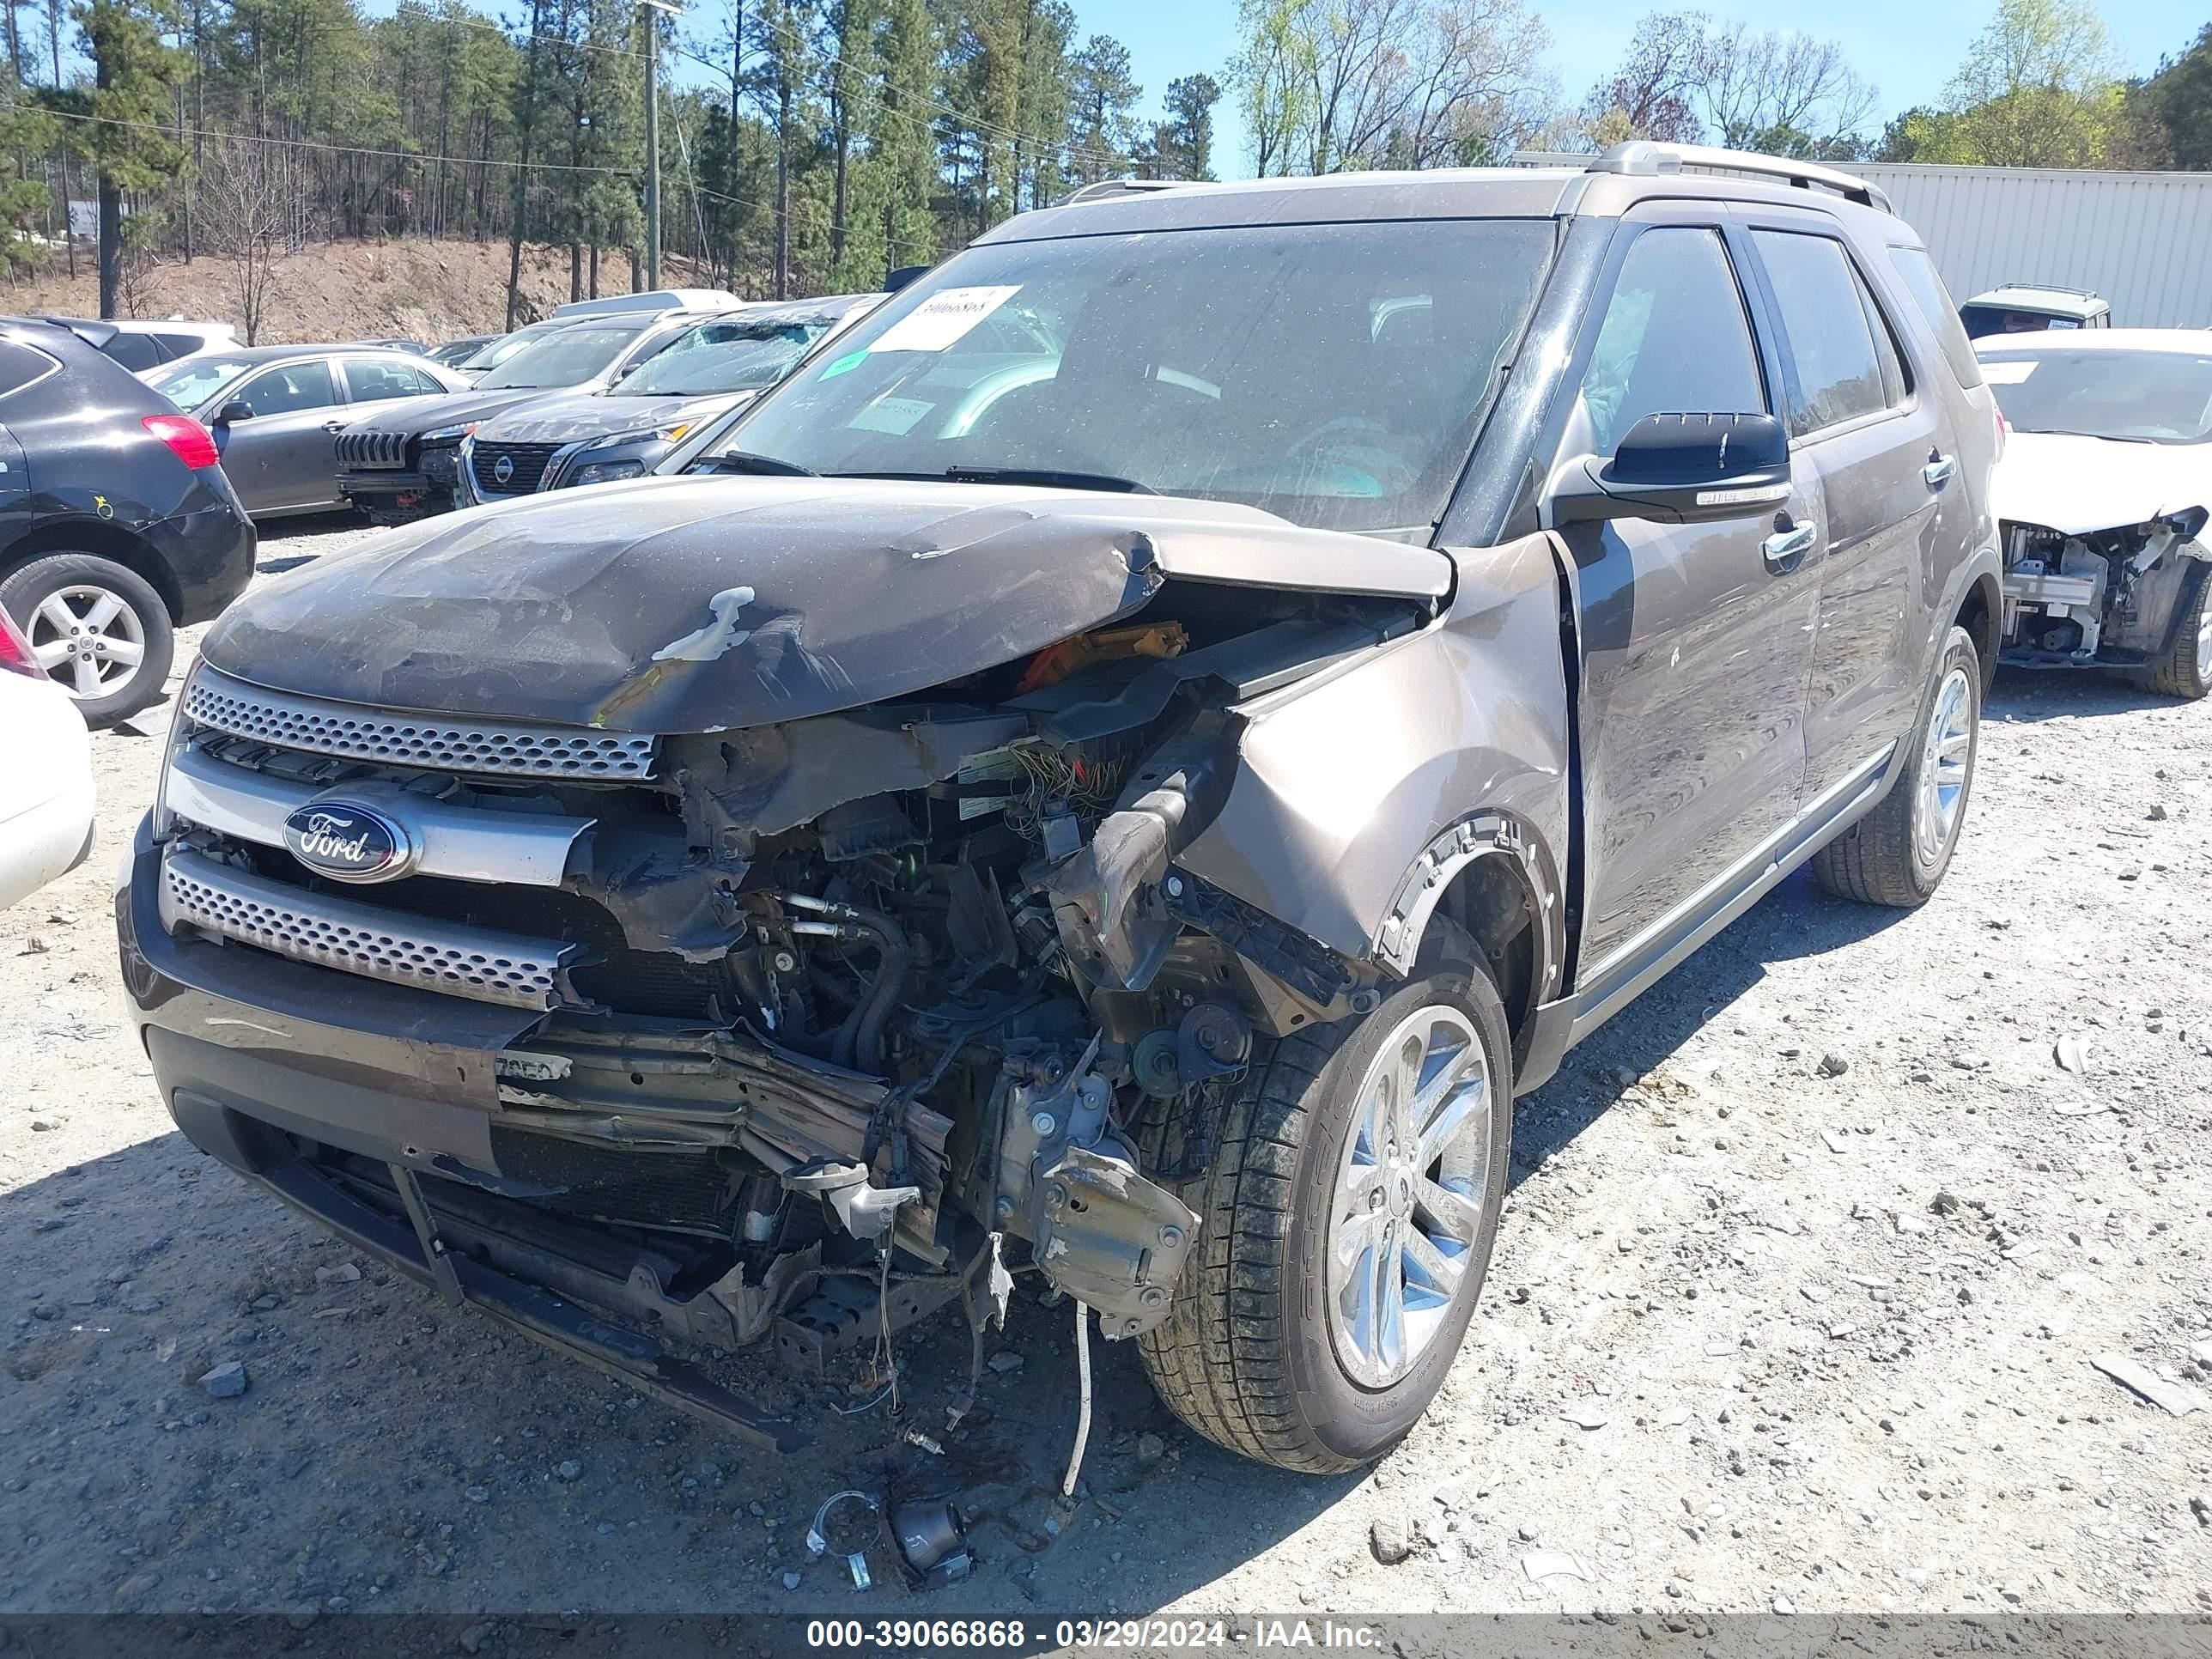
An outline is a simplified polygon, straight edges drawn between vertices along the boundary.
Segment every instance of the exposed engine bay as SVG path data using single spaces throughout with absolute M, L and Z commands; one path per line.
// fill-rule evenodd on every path
M 2212 562 L 2212 550 L 2201 539 L 2208 512 L 2201 506 L 2139 524 L 2070 534 L 2028 524 L 2004 525 L 2002 660 L 2024 666 L 2142 666 L 2163 652 L 2198 579 L 2191 570 Z

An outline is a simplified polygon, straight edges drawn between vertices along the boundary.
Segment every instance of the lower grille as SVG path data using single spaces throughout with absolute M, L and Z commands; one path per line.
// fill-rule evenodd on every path
M 476 444 L 471 461 L 476 489 L 484 495 L 509 495 L 536 492 L 559 445 L 549 444 L 507 443 Z
M 474 1000 L 536 1010 L 549 1010 L 565 1002 L 559 975 L 570 948 L 559 941 L 461 927 L 286 886 L 186 851 L 173 850 L 164 860 L 161 920 L 166 927 L 185 924 L 286 957 L 369 977 Z
M 493 1157 L 502 1176 L 564 1190 L 532 1201 L 556 1210 L 614 1222 L 707 1232 L 726 1237 L 732 1230 L 736 1178 L 712 1152 L 649 1153 L 605 1148 L 494 1125 L 489 1132 Z

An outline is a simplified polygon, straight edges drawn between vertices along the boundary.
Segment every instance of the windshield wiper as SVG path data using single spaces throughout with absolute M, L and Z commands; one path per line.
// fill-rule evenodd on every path
M 1157 495 L 1159 492 L 1140 481 L 1115 475 L 1084 471 L 1013 467 L 955 466 L 940 472 L 904 471 L 856 471 L 831 475 L 837 477 L 901 480 L 943 481 L 972 483 L 1028 483 L 1042 487 Z
M 771 456 L 751 452 L 732 451 L 702 459 L 685 470 L 691 471 L 714 471 L 761 476 L 820 477 L 814 470 Z

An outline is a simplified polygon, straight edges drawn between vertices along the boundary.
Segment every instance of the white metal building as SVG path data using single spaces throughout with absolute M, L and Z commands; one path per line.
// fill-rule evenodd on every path
M 2091 290 L 2110 301 L 2114 326 L 2212 326 L 2212 173 L 2008 168 L 1909 164 L 1842 164 L 1839 169 L 1862 176 L 1887 192 L 1896 212 L 1922 234 L 1947 285 L 1958 301 L 2008 282 Z

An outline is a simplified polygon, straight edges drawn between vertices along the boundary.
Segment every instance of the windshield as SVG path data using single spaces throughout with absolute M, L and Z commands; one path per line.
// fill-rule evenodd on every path
M 734 319 L 706 324 L 684 333 L 621 383 L 623 395 L 667 395 L 723 393 L 761 389 L 775 384 L 830 325 L 828 319 L 754 323 Z
M 734 422 L 720 424 L 671 458 L 667 471 L 734 451 L 828 475 L 892 474 L 936 477 L 971 470 L 1091 475 L 1158 491 L 1249 504 L 1308 526 L 1361 531 L 1413 530 L 1440 516 L 1544 271 L 1553 239 L 1549 221 L 1480 220 L 1226 228 L 1074 238 L 972 247 L 902 294 Z
M 559 328 L 525 345 L 477 382 L 477 391 L 556 388 L 578 385 L 601 374 L 635 342 L 641 330 L 636 326 L 604 325 L 574 325 Z
M 141 378 L 183 410 L 198 407 L 253 367 L 253 359 L 234 356 L 210 355 L 175 362 L 143 373 Z
M 2203 354 L 2141 350 L 2080 349 L 2033 353 L 1992 353 L 1983 356 L 1983 369 L 2008 424 L 2014 431 L 2074 434 L 2111 439 L 2169 444 L 2197 444 L 2212 438 L 2212 349 Z

